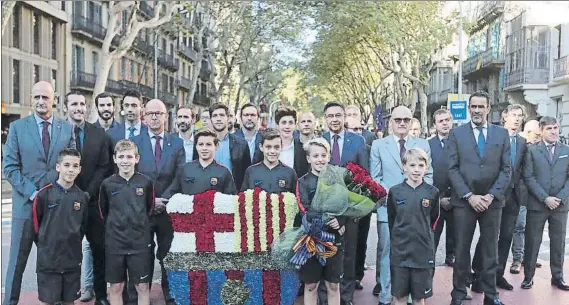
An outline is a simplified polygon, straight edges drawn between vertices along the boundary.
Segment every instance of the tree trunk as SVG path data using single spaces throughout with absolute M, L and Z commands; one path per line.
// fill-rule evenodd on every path
M 4 31 L 8 25 L 11 18 L 10 18 L 12 14 L 16 1 L 2 1 L 1 7 L 2 11 L 2 37 L 4 33 Z
M 97 73 L 97 77 L 94 88 L 93 93 L 93 99 L 88 108 L 88 112 L 87 121 L 93 123 L 98 119 L 98 115 L 94 101 L 95 97 L 99 94 L 105 92 L 106 85 L 111 67 L 116 59 L 111 56 L 101 56 L 101 60 L 99 63 Z
M 238 89 L 237 92 L 235 105 L 234 110 L 234 114 L 237 115 L 238 110 L 240 106 L 240 102 L 241 94 L 243 86 L 244 85 L 240 84 Z
M 418 97 L 420 105 L 420 114 L 421 130 L 422 134 L 427 135 L 428 129 L 429 131 L 428 120 L 428 116 L 427 109 L 428 101 L 426 93 L 426 89 L 424 85 L 419 85 L 418 88 Z

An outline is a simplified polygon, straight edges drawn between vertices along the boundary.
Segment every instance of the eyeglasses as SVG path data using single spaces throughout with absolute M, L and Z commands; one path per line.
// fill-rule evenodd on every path
M 344 114 L 342 113 L 338 113 L 334 114 L 327 114 L 325 117 L 328 119 L 338 118 L 337 119 L 344 117 Z
M 410 123 L 411 119 L 412 118 L 393 118 L 393 121 L 398 124 L 401 124 L 399 123 L 404 122 L 406 124 Z
M 157 117 L 161 116 L 165 114 L 164 112 L 148 112 L 147 111 L 146 116 L 153 117 Z

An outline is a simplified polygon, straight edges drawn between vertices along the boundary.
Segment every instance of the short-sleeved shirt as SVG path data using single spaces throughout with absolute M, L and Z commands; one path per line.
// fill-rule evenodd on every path
M 99 199 L 100 210 L 105 223 L 105 244 L 107 253 L 118 254 L 136 254 L 148 251 L 151 242 L 150 225 L 150 215 L 154 206 L 155 197 L 153 184 L 151 179 L 146 175 L 139 173 L 135 173 L 128 181 L 119 175 L 115 174 L 104 180 L 101 185 Z
M 391 265 L 402 267 L 419 268 L 434 268 L 435 259 L 434 238 L 433 226 L 437 220 L 440 212 L 439 201 L 439 192 L 437 188 L 429 184 L 424 182 L 415 188 L 411 187 L 406 181 L 392 187 L 389 192 L 387 200 L 387 208 L 390 233 L 391 245 L 390 259 Z
M 295 193 L 297 180 L 297 177 L 294 169 L 285 165 L 279 161 L 278 165 L 271 169 L 266 166 L 264 162 L 260 162 L 251 166 L 245 171 L 244 180 L 241 190 L 243 191 L 257 187 L 259 187 L 264 191 L 270 193 L 275 193 L 288 192 Z
M 215 161 L 205 167 L 202 166 L 198 159 L 185 164 L 182 169 L 178 173 L 172 184 L 166 191 L 164 197 L 169 198 L 176 193 L 180 193 L 188 195 L 195 195 L 210 190 L 214 190 L 226 194 L 236 194 L 237 192 L 235 184 L 231 172 L 224 166 L 216 162 Z

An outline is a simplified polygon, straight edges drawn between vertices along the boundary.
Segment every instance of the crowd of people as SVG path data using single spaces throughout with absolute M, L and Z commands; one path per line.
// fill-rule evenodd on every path
M 316 117 L 310 112 L 297 113 L 292 107 L 279 107 L 275 113 L 275 128 L 259 129 L 260 112 L 255 104 L 245 104 L 240 108 L 240 127 L 230 131 L 231 110 L 225 105 L 215 103 L 199 115 L 190 105 L 177 108 L 175 121 L 177 133 L 166 133 L 167 110 L 163 102 L 155 98 L 143 104 L 141 93 L 127 90 L 119 101 L 125 123 L 115 122 L 115 100 L 104 92 L 93 99 L 99 116 L 94 124 L 86 122 L 87 102 L 82 92 L 70 91 L 63 100 L 66 119 L 53 116 L 54 91 L 50 83 L 42 81 L 33 86 L 31 94 L 34 113 L 11 124 L 3 154 L 3 171 L 12 188 L 12 226 L 4 305 L 18 304 L 24 270 L 34 241 L 38 247 L 37 268 L 38 295 L 42 304 L 71 304 L 80 297 L 83 302 L 95 298 L 95 304 L 148 304 L 155 259 L 162 268 L 161 287 L 166 304 L 177 304 L 171 295 L 163 261 L 171 246 L 174 230 L 165 209 L 170 197 L 177 193 L 195 195 L 211 189 L 228 194 L 257 187 L 271 193 L 301 191 L 303 205 L 308 212 L 320 173 L 329 164 L 342 167 L 354 163 L 369 171 L 372 178 L 388 191 L 388 197 L 377 203 L 377 254 L 375 295 L 379 295 L 379 304 L 421 304 L 432 295 L 435 257 L 442 231 L 446 227 L 446 264 L 454 268 L 451 305 L 459 305 L 471 297 L 469 287 L 475 292 L 484 294 L 484 305 L 502 305 L 497 289 L 515 289 L 504 277 L 510 247 L 513 254 L 512 273 L 524 272 L 523 289 L 531 289 L 545 222 L 549 223 L 552 284 L 562 290 L 569 290 L 563 279 L 563 265 L 569 194 L 569 147 L 559 142 L 559 123 L 552 116 L 526 122 L 523 134 L 524 108 L 512 104 L 503 111 L 503 127 L 487 123 L 490 96 L 482 91 L 472 94 L 469 101 L 470 122 L 454 128 L 451 113 L 443 108 L 434 112 L 433 119 L 436 134 L 428 139 L 420 138 L 420 125 L 408 108 L 401 106 L 392 109 L 385 138 L 363 128 L 360 108 L 329 101 L 323 110 L 328 130 L 318 137 L 315 131 Z M 368 235 L 372 213 L 357 219 L 340 217 L 327 219 L 327 230 L 334 234 L 338 253 L 323 265 L 311 260 L 299 270 L 305 304 L 353 304 L 354 291 L 362 289 Z M 470 251 L 477 222 L 480 226 L 480 235 L 473 260 Z M 194 125 L 199 118 L 203 127 L 197 131 Z

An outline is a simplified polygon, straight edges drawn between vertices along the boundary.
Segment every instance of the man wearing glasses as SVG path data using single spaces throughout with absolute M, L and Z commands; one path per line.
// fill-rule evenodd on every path
M 18 304 L 21 288 L 22 278 L 35 236 L 32 221 L 32 203 L 39 190 L 47 184 L 56 180 L 58 176 L 55 167 L 60 151 L 70 146 L 72 139 L 72 126 L 66 121 L 53 117 L 52 111 L 55 99 L 54 89 L 49 82 L 41 81 L 33 86 L 31 95 L 34 114 L 11 123 L 4 150 L 3 163 L 4 175 L 12 187 L 12 205 L 10 251 L 5 284 L 4 305 Z
M 137 170 L 151 178 L 154 184 L 155 198 L 155 205 L 151 221 L 152 237 L 156 233 L 157 247 L 156 255 L 162 268 L 162 278 L 161 285 L 166 305 L 176 304 L 169 292 L 169 284 L 167 274 L 164 268 L 163 260 L 170 248 L 173 237 L 173 231 L 172 224 L 166 210 L 166 201 L 163 196 L 166 190 L 173 182 L 178 170 L 182 168 L 186 161 L 183 141 L 178 136 L 165 133 L 165 124 L 167 116 L 167 111 L 163 102 L 157 99 L 152 99 L 145 105 L 145 121 L 148 125 L 148 131 L 142 133 L 132 139 L 139 149 L 140 159 Z M 153 277 L 154 259 L 152 255 L 152 265 L 150 277 Z M 153 241 L 152 246 L 153 254 L 155 246 Z M 133 298 L 130 296 L 129 302 L 133 302 Z
M 377 138 L 373 133 L 362 127 L 361 111 L 359 107 L 355 105 L 351 105 L 346 108 L 346 122 L 350 125 L 355 126 L 359 126 L 360 130 L 359 134 L 363 136 L 366 142 L 366 144 L 371 146 L 373 141 Z
M 259 146 L 261 139 L 261 134 L 258 130 L 259 120 L 259 110 L 254 104 L 248 103 L 241 107 L 240 111 L 241 121 L 241 128 L 235 131 L 234 135 L 241 138 L 245 139 L 248 143 L 249 151 L 252 163 L 253 164 L 260 162 L 263 160 Z
M 429 155 L 428 170 L 424 177 L 425 182 L 433 184 L 433 172 L 431 164 L 431 153 L 430 146 L 427 140 L 410 136 L 410 131 L 412 120 L 412 112 L 406 106 L 400 106 L 393 109 L 389 122 L 392 134 L 383 138 L 374 141 L 372 145 L 370 160 L 371 175 L 373 179 L 384 187 L 388 191 L 393 186 L 404 182 L 405 175 L 402 164 L 402 159 L 408 149 L 415 148 L 419 148 L 425 151 Z M 379 295 L 379 305 L 391 304 L 391 280 L 389 255 L 390 251 L 390 238 L 386 205 L 382 206 L 377 209 L 377 223 L 378 237 L 376 272 L 376 285 L 373 290 L 373 295 Z

